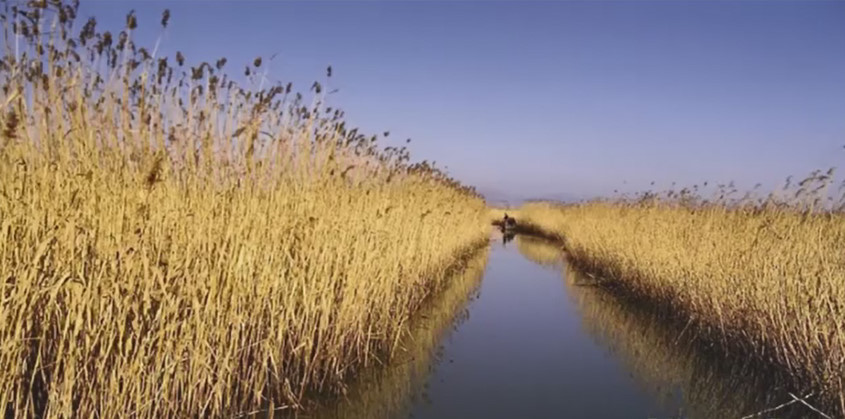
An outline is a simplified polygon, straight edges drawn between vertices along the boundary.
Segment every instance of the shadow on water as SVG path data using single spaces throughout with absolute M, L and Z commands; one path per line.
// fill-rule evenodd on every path
M 619 296 L 598 285 L 596 279 L 570 268 L 558 246 L 545 240 L 526 236 L 520 236 L 516 238 L 518 251 L 528 259 L 545 266 L 558 266 L 562 271 L 562 278 L 568 294 L 578 311 L 584 330 L 624 365 L 634 380 L 667 411 L 677 412 L 677 417 L 692 418 L 741 418 L 761 412 L 766 412 L 752 417 L 771 418 L 792 418 L 821 417 L 793 399 L 788 393 L 802 395 L 787 384 L 787 379 L 746 358 L 734 356 L 704 347 L 685 326 L 667 320 L 666 316 L 644 307 L 636 307 Z
M 439 344 L 468 316 L 466 306 L 478 296 L 479 287 L 488 258 L 489 248 L 484 248 L 470 260 L 464 270 L 449 280 L 449 286 L 435 294 L 429 300 L 411 320 L 409 332 L 402 341 L 388 364 L 384 365 L 375 365 L 360 372 L 357 378 L 348 386 L 345 396 L 321 403 L 320 407 L 313 407 L 304 412 L 281 414 L 276 412 L 275 417 L 327 419 L 358 419 L 408 417 L 411 402 L 424 394 L 425 384 L 431 369 L 441 357 Z M 264 418 L 272 416 L 264 413 Z

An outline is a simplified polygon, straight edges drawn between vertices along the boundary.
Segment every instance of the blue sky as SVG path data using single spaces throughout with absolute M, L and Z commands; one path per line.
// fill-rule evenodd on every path
M 152 45 L 161 33 L 158 23 L 162 9 L 171 8 L 172 20 L 163 37 L 162 52 L 172 56 L 178 49 L 193 63 L 227 57 L 229 74 L 239 74 L 254 57 L 278 54 L 270 64 L 270 78 L 293 83 L 304 93 L 313 81 L 324 77 L 327 64 L 334 67 L 332 104 L 345 109 L 351 122 L 370 134 L 389 130 L 397 144 L 410 136 L 413 158 L 435 160 L 454 176 L 497 199 L 582 197 L 648 189 L 654 180 L 658 187 L 733 181 L 742 187 L 780 185 L 788 175 L 804 176 L 813 170 L 839 166 L 845 154 L 845 2 L 805 1 L 631 1 L 443 2 L 417 1 L 316 2 L 82 1 L 81 17 L 97 16 L 100 28 L 121 29 L 126 11 L 135 8 L 140 21 L 139 44 Z

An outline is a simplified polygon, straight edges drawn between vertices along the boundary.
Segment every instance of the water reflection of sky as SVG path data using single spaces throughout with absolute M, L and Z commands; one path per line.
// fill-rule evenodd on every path
M 470 306 L 469 319 L 445 344 L 443 361 L 437 366 L 428 384 L 427 403 L 418 403 L 413 410 L 413 418 L 480 417 L 490 418 L 533 417 L 667 417 L 634 382 L 621 366 L 610 357 L 608 352 L 584 332 L 576 308 L 563 287 L 559 270 L 545 268 L 528 260 L 519 253 L 512 242 L 505 246 L 494 246 L 482 286 L 480 298 Z

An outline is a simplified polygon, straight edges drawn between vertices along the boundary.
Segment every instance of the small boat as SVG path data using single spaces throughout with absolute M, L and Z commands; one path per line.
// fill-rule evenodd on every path
M 501 226 L 502 230 L 505 231 L 513 231 L 516 227 L 516 222 L 515 218 L 511 217 L 509 217 L 507 213 L 505 213 Z

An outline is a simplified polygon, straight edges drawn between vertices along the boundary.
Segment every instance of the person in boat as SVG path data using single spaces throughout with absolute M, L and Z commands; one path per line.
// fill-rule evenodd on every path
M 511 217 L 506 213 L 504 215 L 503 224 L 502 224 L 504 228 L 508 228 L 508 229 L 512 228 L 516 226 L 516 222 L 515 218 Z

